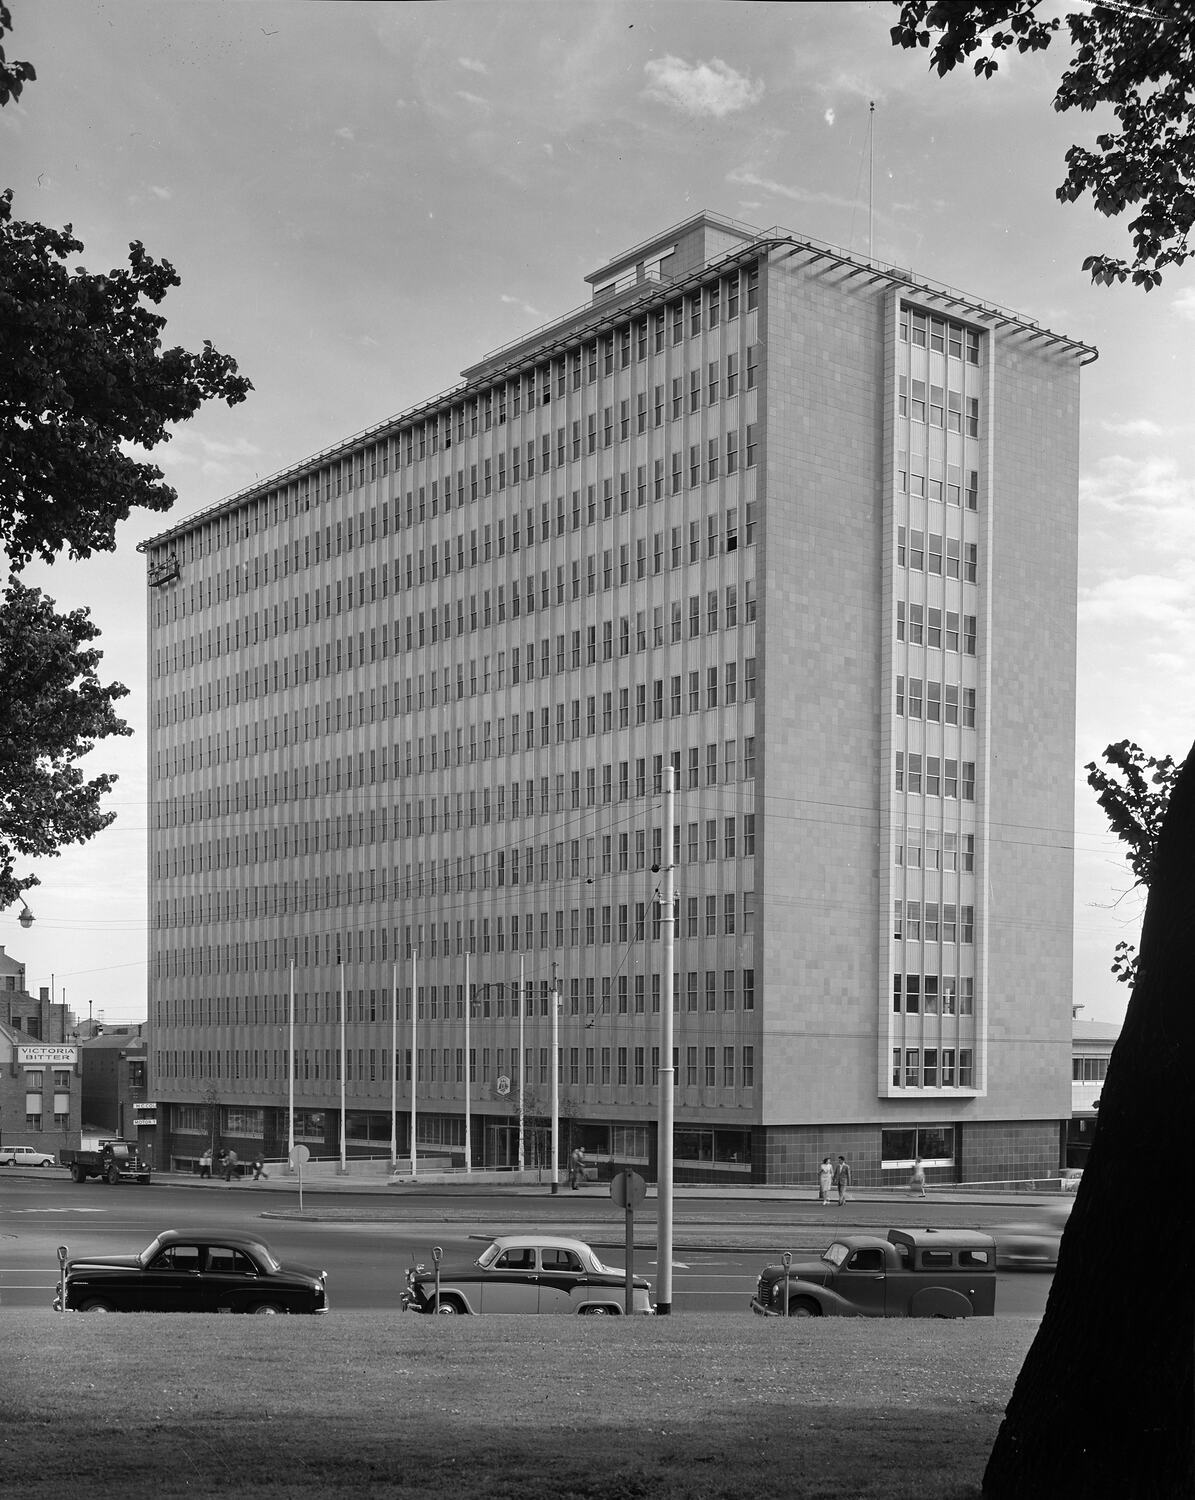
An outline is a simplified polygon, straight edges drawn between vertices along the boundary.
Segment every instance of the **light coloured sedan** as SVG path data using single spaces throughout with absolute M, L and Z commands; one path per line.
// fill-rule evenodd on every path
M 42 1149 L 24 1145 L 0 1149 L 0 1166 L 23 1166 L 46 1167 L 55 1165 L 55 1160 L 52 1154 L 48 1154 Z
M 442 1260 L 437 1267 L 413 1266 L 408 1270 L 402 1300 L 405 1310 L 446 1315 L 493 1313 L 551 1313 L 593 1315 L 620 1315 L 626 1311 L 626 1270 L 604 1265 L 591 1246 L 577 1239 L 535 1233 L 495 1238 L 475 1261 Z M 633 1277 L 632 1308 L 634 1313 L 651 1314 L 650 1285 L 646 1278 Z

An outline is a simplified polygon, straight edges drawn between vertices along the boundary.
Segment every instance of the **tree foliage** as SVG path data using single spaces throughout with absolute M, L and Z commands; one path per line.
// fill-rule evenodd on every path
M 157 466 L 134 457 L 124 445 L 150 449 L 169 438 L 169 427 L 194 415 L 205 400 L 218 396 L 231 405 L 244 400 L 250 388 L 232 360 L 206 343 L 201 354 L 161 347 L 160 334 L 166 319 L 152 310 L 180 280 L 169 262 L 155 262 L 137 241 L 130 246 L 129 267 L 95 275 L 65 263 L 84 247 L 70 232 L 12 219 L 12 192 L 0 193 L 0 434 L 0 541 L 17 569 L 37 555 L 49 562 L 64 546 L 75 559 L 114 547 L 115 526 L 135 508 L 166 511 L 177 497 Z
M 1094 762 L 1086 764 L 1087 779 L 1116 836 L 1126 845 L 1128 861 L 1137 886 L 1149 886 L 1159 837 L 1173 787 L 1184 766 L 1168 755 L 1160 758 L 1148 755 L 1129 739 L 1108 746 L 1102 755 L 1110 770 L 1106 770 Z M 1120 981 L 1131 985 L 1136 979 L 1137 959 L 1135 946 L 1123 941 L 1116 946 L 1111 970 Z
M 1133 260 L 1102 254 L 1089 255 L 1082 263 L 1096 285 L 1130 280 L 1147 291 L 1161 282 L 1164 267 L 1182 265 L 1190 252 L 1190 237 L 1195 219 L 1195 0 L 1143 0 L 1139 3 L 1096 2 L 1065 17 L 1071 50 L 1053 101 L 1055 111 L 1111 109 L 1117 128 L 1097 134 L 1093 148 L 1075 144 L 1065 153 L 1066 175 L 1056 194 L 1061 202 L 1073 202 L 1089 192 L 1096 210 L 1112 218 L 1136 210 L 1127 227 L 1133 244 Z M 893 0 L 901 14 L 890 35 L 895 46 L 930 49 L 930 67 L 942 76 L 969 62 L 978 77 L 989 78 L 999 70 L 999 55 L 1013 49 L 1022 53 L 1043 51 L 1058 40 L 1063 25 L 1057 16 L 1042 18 L 1037 0 L 991 0 L 987 3 L 959 3 L 955 0 Z
M 19 98 L 25 82 L 35 80 L 36 74 L 32 64 L 25 62 L 8 60 L 3 46 L 0 44 L 0 106 Z M 0 38 L 12 28 L 11 14 L 7 5 L 0 3 Z
M 101 811 L 100 801 L 117 778 L 104 773 L 86 780 L 76 762 L 102 738 L 132 733 L 116 714 L 113 705 L 128 692 L 122 685 L 103 686 L 95 673 L 102 653 L 90 645 L 99 635 L 86 610 L 57 614 L 52 599 L 14 579 L 0 599 L 0 681 L 4 682 L 5 706 L 0 716 L 0 909 L 10 904 L 37 880 L 16 875 L 17 857 L 35 858 L 56 854 L 61 846 L 86 841 L 112 823 L 115 813 Z
M 69 225 L 59 230 L 13 218 L 11 190 L 0 193 L 0 542 L 14 576 L 36 557 L 51 563 L 64 550 L 72 559 L 115 549 L 115 526 L 135 508 L 163 511 L 177 498 L 158 467 L 134 455 L 168 439 L 171 426 L 192 416 L 211 398 L 239 404 L 252 388 L 232 360 L 206 343 L 201 353 L 161 346 L 165 318 L 155 310 L 179 279 L 169 262 L 153 260 L 138 241 L 130 245 L 128 266 L 97 275 L 69 262 L 84 249 Z M 87 779 L 75 763 L 102 739 L 131 732 L 113 710 L 126 688 L 101 685 L 95 672 L 102 654 L 89 644 L 99 636 L 86 610 L 57 615 L 53 600 L 11 576 L 0 600 L 0 679 L 4 694 L 0 720 L 0 909 L 38 880 L 16 872 L 16 860 L 56 854 L 61 846 L 88 840 L 113 820 L 99 805 L 115 778 L 104 774 Z M 0 46 L 0 106 L 17 99 L 36 73 L 29 63 L 10 61 Z M 0 2 L 0 41 L 13 25 L 8 7 Z

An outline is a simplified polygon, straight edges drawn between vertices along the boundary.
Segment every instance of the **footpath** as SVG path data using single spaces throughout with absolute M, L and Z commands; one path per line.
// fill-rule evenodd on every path
M 392 1179 L 388 1174 L 346 1173 L 304 1174 L 300 1210 L 299 1177 L 274 1163 L 265 1178 L 202 1179 L 187 1173 L 155 1173 L 154 1183 L 161 1187 L 199 1188 L 211 1194 L 253 1199 L 255 1211 L 265 1219 L 313 1222 L 419 1224 L 430 1230 L 436 1225 L 489 1225 L 486 1234 L 517 1231 L 535 1225 L 601 1244 L 623 1241 L 626 1214 L 612 1202 L 610 1182 L 588 1183 L 574 1191 L 563 1180 L 553 1194 L 550 1182 L 512 1183 L 508 1174 L 473 1174 L 470 1181 Z M 988 1186 L 932 1188 L 924 1201 L 902 1190 L 866 1187 L 850 1191 L 846 1205 L 820 1204 L 815 1190 L 805 1186 L 726 1186 L 719 1184 L 678 1184 L 673 1189 L 673 1244 L 678 1251 L 754 1252 L 786 1247 L 797 1251 L 825 1245 L 828 1235 L 894 1225 L 989 1229 L 996 1208 L 999 1220 L 1033 1220 L 1043 1205 L 1059 1202 L 1060 1192 L 1000 1191 Z M 656 1243 L 657 1188 L 651 1183 L 632 1223 L 635 1244 Z

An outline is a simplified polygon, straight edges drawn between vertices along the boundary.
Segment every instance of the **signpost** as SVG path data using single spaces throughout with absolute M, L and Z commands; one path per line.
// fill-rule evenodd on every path
M 294 1146 L 288 1154 L 288 1163 L 291 1169 L 298 1173 L 299 1195 L 299 1212 L 303 1212 L 303 1199 L 302 1170 L 303 1166 L 310 1158 L 310 1152 L 307 1146 L 301 1143 Z
M 629 1315 L 633 1313 L 634 1267 L 634 1209 L 646 1198 L 646 1182 L 642 1176 L 632 1170 L 625 1170 L 616 1174 L 611 1181 L 611 1196 L 616 1205 L 625 1209 L 626 1241 L 625 1312 Z

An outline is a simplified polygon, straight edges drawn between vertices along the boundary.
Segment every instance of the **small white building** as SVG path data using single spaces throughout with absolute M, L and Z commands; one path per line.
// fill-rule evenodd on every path
M 1072 1026 L 1072 1101 L 1071 1120 L 1067 1141 L 1067 1166 L 1082 1167 L 1091 1143 L 1101 1093 L 1111 1053 L 1121 1031 L 1120 1023 L 1086 1021 L 1076 1017 Z

